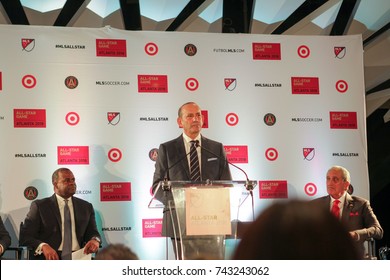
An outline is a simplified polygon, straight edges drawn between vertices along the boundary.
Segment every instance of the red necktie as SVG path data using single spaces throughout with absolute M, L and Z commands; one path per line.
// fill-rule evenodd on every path
M 339 205 L 340 201 L 336 199 L 337 200 L 334 200 L 331 211 L 333 215 L 335 215 L 336 218 L 339 218 L 340 216 L 340 209 L 338 205 Z

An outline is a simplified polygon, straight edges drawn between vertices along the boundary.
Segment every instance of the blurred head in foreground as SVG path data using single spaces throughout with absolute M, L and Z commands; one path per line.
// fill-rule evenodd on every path
M 96 260 L 138 260 L 138 256 L 129 248 L 126 246 L 122 244 L 111 244 L 98 251 L 96 255 Z
M 294 260 L 342 260 L 340 259 L 352 260 L 359 259 L 355 246 L 346 230 L 342 225 L 330 212 L 307 201 L 290 200 L 284 203 L 277 203 L 264 210 L 248 229 L 244 234 L 233 256 L 233 259 Z

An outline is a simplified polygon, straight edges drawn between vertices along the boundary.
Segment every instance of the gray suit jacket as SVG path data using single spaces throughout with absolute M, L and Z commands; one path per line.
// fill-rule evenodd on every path
M 170 214 L 167 207 L 168 201 L 172 201 L 172 193 L 162 191 L 162 189 L 158 187 L 159 182 L 166 178 L 170 181 L 190 181 L 190 174 L 188 162 L 186 155 L 183 137 L 181 134 L 179 137 L 170 141 L 161 144 L 159 148 L 157 160 L 155 166 L 155 170 L 153 180 L 153 191 L 155 194 L 155 198 L 164 203 L 165 206 L 163 218 L 163 236 L 168 236 L 173 237 L 173 230 L 171 222 Z M 203 181 L 208 180 L 232 180 L 229 165 L 226 159 L 226 155 L 222 144 L 218 142 L 209 139 L 201 135 L 201 145 L 203 148 L 201 151 L 201 177 Z
M 364 249 L 364 242 L 370 238 L 379 239 L 383 238 L 383 230 L 375 214 L 374 213 L 369 201 L 365 199 L 356 196 L 352 196 L 347 193 L 345 202 L 342 211 L 342 215 L 341 222 L 345 227 L 349 231 L 355 231 L 359 234 L 360 238 L 358 242 L 358 249 L 363 257 Z M 324 207 L 329 210 L 330 208 L 330 203 L 331 199 L 329 195 L 312 200 L 314 203 L 318 203 L 322 207 Z
M 53 249 L 58 251 L 58 249 L 62 241 L 62 223 L 59 208 L 55 194 L 52 195 L 52 196 L 32 202 L 26 218 L 20 229 L 19 245 L 26 246 L 31 248 L 35 251 L 38 246 L 43 242 L 49 244 Z M 72 197 L 72 202 L 74 210 L 76 236 L 81 249 L 91 238 L 96 237 L 100 239 L 100 235 L 97 229 L 94 210 L 92 204 L 86 201 L 76 197 Z

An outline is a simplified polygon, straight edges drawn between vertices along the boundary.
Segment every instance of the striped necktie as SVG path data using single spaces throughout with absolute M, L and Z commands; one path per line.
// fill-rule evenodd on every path
M 200 181 L 200 171 L 199 160 L 196 148 L 196 141 L 192 140 L 191 142 L 190 140 L 191 145 L 190 152 L 190 173 L 191 181 Z

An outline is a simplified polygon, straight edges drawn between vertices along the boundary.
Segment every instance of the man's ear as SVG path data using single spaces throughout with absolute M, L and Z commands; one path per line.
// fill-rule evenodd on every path
M 179 128 L 183 128 L 182 121 L 182 120 L 179 116 L 177 119 L 177 123 L 179 127 Z

